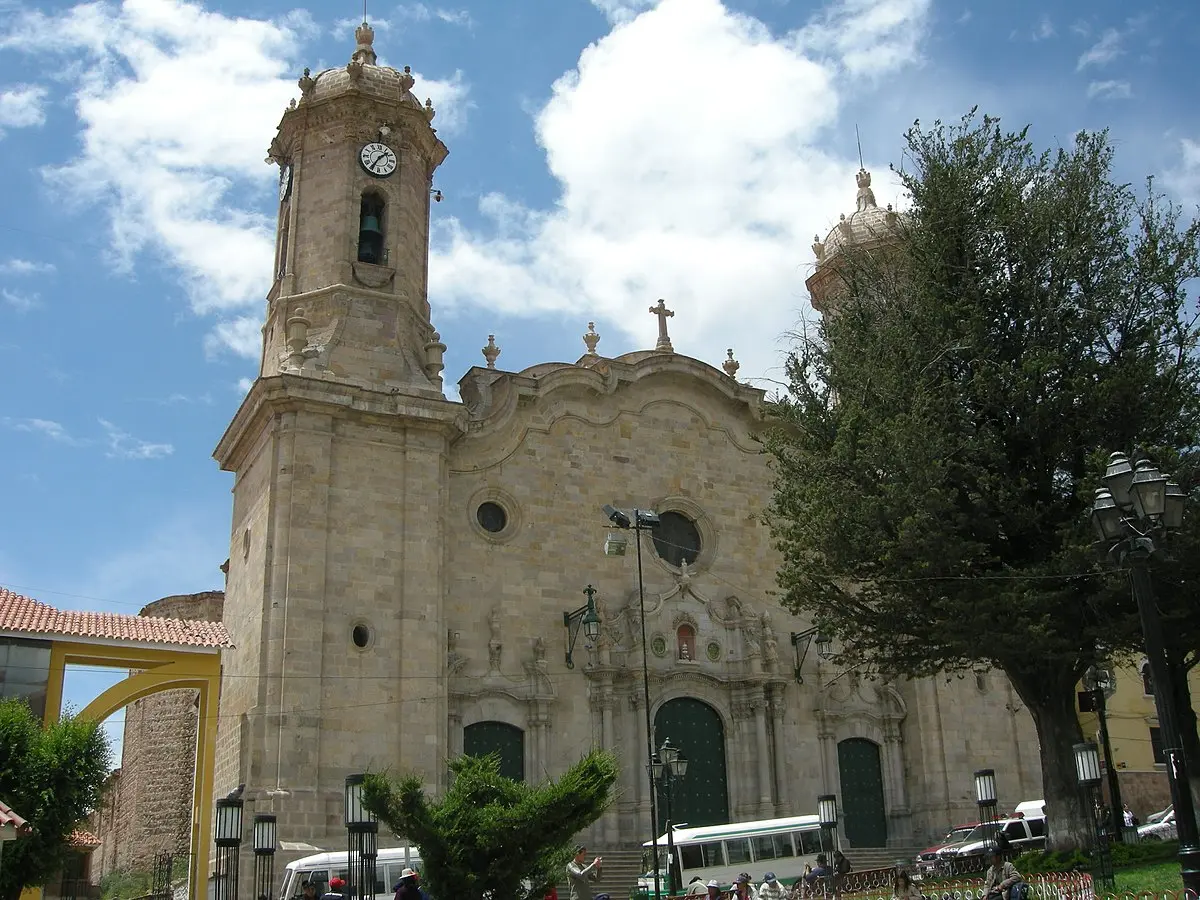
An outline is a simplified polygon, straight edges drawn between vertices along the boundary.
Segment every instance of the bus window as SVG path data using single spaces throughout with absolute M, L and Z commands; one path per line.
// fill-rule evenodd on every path
M 805 856 L 814 856 L 822 851 L 820 830 L 793 832 L 796 844 L 800 855 Z
M 681 865 L 684 870 L 704 868 L 704 863 L 701 845 L 695 844 L 691 844 L 681 846 L 677 848 L 681 858 Z M 644 869 L 648 870 L 649 866 L 643 866 Z
M 773 834 L 770 839 L 773 841 L 775 857 L 779 859 L 791 857 L 794 855 L 792 844 L 791 834 Z
M 753 840 L 753 847 L 754 857 L 756 861 L 765 861 L 772 860 L 777 858 L 774 847 L 774 836 L 770 835 L 755 837 Z
M 726 864 L 723 857 L 722 842 L 714 842 L 706 843 L 699 845 L 702 851 L 704 867 L 717 866 L 722 866 Z
M 751 862 L 749 839 L 745 838 L 727 840 L 725 843 L 728 865 L 739 865 Z

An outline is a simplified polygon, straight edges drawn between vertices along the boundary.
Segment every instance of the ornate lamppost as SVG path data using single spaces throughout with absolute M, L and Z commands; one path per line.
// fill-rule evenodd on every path
M 641 625 L 642 671 L 646 736 L 647 770 L 649 783 L 652 853 L 654 861 L 654 887 L 656 900 L 660 894 L 661 886 L 658 864 L 658 818 L 654 767 L 653 730 L 651 711 L 648 666 L 649 653 L 646 634 L 641 532 L 651 532 L 661 524 L 658 514 L 648 510 L 635 509 L 627 513 L 610 505 L 604 505 L 603 510 L 614 529 L 634 531 L 636 539 L 639 607 L 639 616 Z M 604 549 L 607 556 L 625 556 L 626 542 L 625 535 L 613 530 L 606 538 Z
M 243 803 L 241 799 L 222 798 L 215 802 L 215 817 L 214 840 L 216 847 L 216 855 L 214 875 L 214 900 L 238 900 L 239 863 L 240 847 L 242 840 L 242 825 Z
M 1097 716 L 1110 800 L 1110 814 L 1109 833 L 1119 841 L 1123 841 L 1123 804 L 1118 776 L 1112 749 L 1108 726 L 1106 705 L 1108 692 L 1113 689 L 1112 676 L 1105 668 L 1092 664 L 1085 673 L 1083 680 L 1085 690 L 1081 696 L 1081 711 L 1094 711 Z
M 986 839 L 990 843 L 995 841 L 994 827 L 997 805 L 997 795 L 994 769 L 981 769 L 974 772 L 974 780 L 976 799 L 980 820 Z
M 276 816 L 267 814 L 256 814 L 253 821 L 252 835 L 255 864 L 255 900 L 271 900 L 273 883 L 273 865 L 276 848 L 277 821 Z
M 376 869 L 378 820 L 374 813 L 364 807 L 362 803 L 362 790 L 366 774 L 353 774 L 345 778 L 345 824 L 348 840 L 347 872 L 348 876 L 348 897 L 363 900 L 374 896 Z
M 838 821 L 838 815 L 836 795 L 832 794 L 819 795 L 817 799 L 818 811 L 818 818 L 822 836 L 822 848 L 826 843 L 826 835 L 829 839 L 828 843 L 831 850 L 836 847 L 836 832 Z
M 792 632 L 790 636 L 794 654 L 794 677 L 797 684 L 803 684 L 802 667 L 807 655 L 810 644 L 815 643 L 817 647 L 819 657 L 824 660 L 831 658 L 832 654 L 832 638 L 820 631 L 819 627 L 815 626 L 800 632 Z
M 1116 565 L 1129 571 L 1142 629 L 1152 681 L 1178 835 L 1181 872 L 1184 889 L 1200 897 L 1200 843 L 1187 766 L 1174 707 L 1174 673 L 1168 661 L 1161 617 L 1155 602 L 1149 564 L 1157 551 L 1156 543 L 1181 526 L 1187 499 L 1181 488 L 1147 460 L 1139 460 L 1135 467 L 1124 453 L 1112 453 L 1103 479 L 1105 487 L 1097 489 L 1090 517 L 1101 544 Z
M 1098 791 L 1101 779 L 1099 750 L 1095 742 L 1086 742 L 1073 745 L 1077 777 L 1077 781 L 1085 796 L 1085 802 L 1092 815 L 1095 848 L 1099 871 L 1100 880 L 1110 891 L 1113 886 L 1113 875 L 1106 824 L 1100 810 Z
M 662 785 L 666 808 L 666 830 L 668 846 L 667 894 L 671 895 L 682 887 L 681 871 L 677 864 L 673 835 L 673 792 L 676 781 L 681 780 L 686 774 L 688 763 L 686 756 L 678 749 L 672 746 L 668 738 L 661 746 L 651 765 L 654 770 L 651 776 Z M 656 859 L 655 864 L 657 870 L 658 864 Z
M 567 647 L 565 660 L 567 668 L 574 668 L 573 653 L 581 627 L 587 639 L 594 642 L 599 638 L 601 624 L 594 601 L 595 589 L 590 584 L 583 590 L 588 600 L 585 605 L 571 612 L 564 611 L 563 616 L 564 626 L 567 630 Z

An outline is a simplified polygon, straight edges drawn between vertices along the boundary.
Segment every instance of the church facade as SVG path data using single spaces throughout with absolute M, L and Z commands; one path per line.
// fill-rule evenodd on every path
M 586 839 L 593 848 L 636 847 L 651 831 L 646 746 L 669 739 L 691 762 L 673 798 L 674 819 L 693 824 L 814 813 L 818 794 L 838 795 L 844 840 L 851 846 L 909 846 L 974 815 L 973 770 L 996 768 L 1002 808 L 1041 794 L 1033 723 L 1001 674 L 886 682 L 835 668 L 813 651 L 797 672 L 792 636 L 809 628 L 774 601 L 775 552 L 763 518 L 773 479 L 755 435 L 764 427 L 764 392 L 739 382 L 732 350 L 720 369 L 672 347 L 664 303 L 648 309 L 661 323 L 657 348 L 606 358 L 590 324 L 575 362 L 548 362 L 513 373 L 497 366 L 500 348 L 489 338 L 482 361 L 459 382 L 461 402 L 446 399 L 442 379 L 444 345 L 432 324 L 426 277 L 432 176 L 447 154 L 409 72 L 377 66 L 371 28 L 363 24 L 349 65 L 300 78 L 301 97 L 285 112 L 269 154 L 281 170 L 278 245 L 263 334 L 261 372 L 214 453 L 235 480 L 224 620 L 237 647 L 225 655 L 216 795 L 245 782 L 246 813 L 275 812 L 281 841 L 343 847 L 343 782 L 351 772 L 416 770 L 434 793 L 447 786 L 447 760 L 461 753 L 499 752 L 505 772 L 532 782 L 557 775 L 592 747 L 610 748 L 622 760 L 620 794 Z M 655 511 L 662 524 L 652 532 L 619 532 L 628 542 L 624 556 L 604 552 L 611 529 L 602 506 Z M 585 605 L 590 585 L 601 622 L 595 641 L 580 635 L 569 667 L 564 615 Z M 889 220 L 860 189 L 859 210 L 822 244 L 819 272 L 832 273 L 837 242 L 855 239 L 856 217 Z

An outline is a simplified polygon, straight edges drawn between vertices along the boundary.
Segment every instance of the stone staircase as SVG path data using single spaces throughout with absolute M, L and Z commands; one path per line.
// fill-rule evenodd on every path
M 844 848 L 843 851 L 856 871 L 896 866 L 898 863 L 908 867 L 915 866 L 915 857 L 926 845 L 906 847 L 866 848 Z

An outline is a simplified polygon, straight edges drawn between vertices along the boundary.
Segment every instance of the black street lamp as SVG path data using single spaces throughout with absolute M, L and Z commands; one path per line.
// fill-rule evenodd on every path
M 1084 793 L 1086 805 L 1092 813 L 1096 856 L 1099 868 L 1099 879 L 1110 891 L 1113 887 L 1113 875 L 1106 824 L 1100 812 L 1098 790 L 1101 780 L 1099 751 L 1095 742 L 1085 742 L 1074 745 L 1077 781 Z
M 997 795 L 994 769 L 981 769 L 974 772 L 975 795 L 981 823 L 987 841 L 992 844 L 996 839 L 994 832 L 994 824 L 997 806 Z
M 676 781 L 684 779 L 688 765 L 687 757 L 679 750 L 670 745 L 669 737 L 659 749 L 651 764 L 653 778 L 662 785 L 666 808 L 666 830 L 668 845 L 668 863 L 667 894 L 671 895 L 682 887 L 682 878 L 681 871 L 677 864 L 673 836 L 673 791 Z M 658 864 L 657 859 L 654 865 L 657 871 Z
M 214 840 L 216 847 L 216 855 L 214 877 L 214 900 L 238 900 L 239 861 L 240 847 L 242 840 L 242 823 L 243 803 L 241 799 L 222 798 L 215 802 L 215 817 Z
M 273 866 L 276 844 L 277 821 L 275 815 L 255 814 L 252 832 L 255 867 L 255 900 L 272 900 Z
M 613 528 L 623 530 L 633 530 L 636 536 L 639 608 L 639 616 L 641 625 L 642 667 L 646 737 L 647 769 L 649 784 L 652 853 L 654 861 L 654 884 L 656 900 L 660 893 L 661 886 L 658 867 L 658 823 L 652 723 L 648 667 L 649 650 L 646 633 L 641 531 L 651 531 L 660 525 L 659 516 L 652 511 L 637 509 L 626 512 L 606 504 L 603 509 Z M 626 545 L 625 536 L 614 530 L 606 538 L 604 550 L 607 556 L 624 556 Z
M 571 612 L 563 612 L 563 618 L 564 626 L 567 630 L 568 640 L 565 661 L 568 668 L 574 668 L 573 653 L 581 627 L 587 639 L 594 642 L 599 638 L 601 624 L 594 601 L 595 589 L 590 584 L 583 590 L 588 599 L 585 605 Z
M 376 815 L 362 805 L 362 790 L 366 774 L 353 774 L 345 778 L 345 824 L 348 839 L 347 880 L 348 898 L 358 897 L 362 900 L 374 897 L 378 823 Z
M 830 850 L 837 846 L 835 841 L 838 818 L 836 795 L 827 794 L 818 796 L 817 800 L 818 806 L 818 819 L 822 834 L 822 848 L 826 843 L 825 838 L 828 834 Z
M 1200 843 L 1185 757 L 1173 701 L 1175 688 L 1172 668 L 1169 664 L 1161 618 L 1155 602 L 1149 564 L 1156 551 L 1155 542 L 1182 525 L 1186 498 L 1180 487 L 1145 459 L 1133 466 L 1123 453 L 1113 453 L 1108 460 L 1103 488 L 1097 489 L 1090 518 L 1100 541 L 1119 567 L 1128 568 L 1139 614 L 1152 681 L 1178 835 L 1181 872 L 1184 889 L 1200 896 Z
M 1109 735 L 1106 704 L 1107 694 L 1113 687 L 1110 674 L 1102 667 L 1093 665 L 1085 672 L 1083 682 L 1086 689 L 1080 699 L 1087 698 L 1085 706 L 1081 701 L 1081 711 L 1094 711 L 1097 716 L 1109 792 L 1110 808 L 1109 832 L 1119 841 L 1123 841 L 1123 804 L 1118 776 Z
M 792 632 L 790 636 L 794 652 L 794 676 L 797 684 L 803 684 L 802 667 L 807 655 L 810 644 L 815 643 L 820 658 L 826 660 L 832 657 L 832 638 L 820 631 L 819 627 L 814 626 L 801 632 Z

